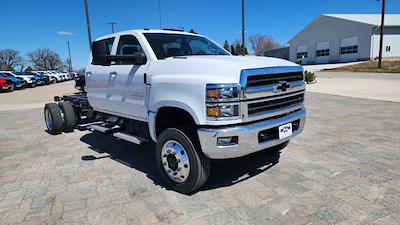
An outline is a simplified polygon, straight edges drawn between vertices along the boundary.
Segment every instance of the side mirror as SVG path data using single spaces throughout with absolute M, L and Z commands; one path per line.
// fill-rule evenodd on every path
M 147 60 L 147 58 L 145 54 L 143 53 L 138 53 L 134 54 L 134 64 L 137 65 L 142 65 L 146 64 Z
M 109 55 L 108 48 L 106 45 L 107 44 L 103 41 L 96 41 L 92 43 L 92 64 L 95 65 L 100 65 L 107 66 L 111 63 L 108 56 Z

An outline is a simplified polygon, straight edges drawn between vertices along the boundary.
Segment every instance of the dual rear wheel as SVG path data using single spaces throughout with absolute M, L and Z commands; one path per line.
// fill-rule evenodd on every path
M 77 119 L 74 108 L 71 102 L 65 101 L 64 102 L 54 103 L 49 103 L 45 105 L 44 112 L 45 123 L 47 128 L 48 132 L 54 135 L 59 134 L 62 132 L 71 132 L 76 127 Z

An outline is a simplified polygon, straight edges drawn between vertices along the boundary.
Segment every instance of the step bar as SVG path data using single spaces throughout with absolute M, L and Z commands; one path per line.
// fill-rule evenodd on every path
M 84 124 L 78 125 L 78 129 L 82 131 L 82 130 L 86 130 L 97 131 L 106 134 L 110 134 L 114 137 L 139 145 L 150 142 L 149 141 L 149 140 L 144 138 L 120 131 L 121 129 L 118 127 L 109 128 L 105 126 L 105 123 L 101 121 L 97 121 L 99 122 L 95 122 Z

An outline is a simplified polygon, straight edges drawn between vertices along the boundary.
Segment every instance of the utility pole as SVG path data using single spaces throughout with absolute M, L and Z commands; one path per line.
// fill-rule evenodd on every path
M 89 43 L 89 47 L 91 51 L 92 49 L 92 41 L 91 34 L 90 23 L 88 9 L 88 5 L 87 0 L 84 0 L 85 11 L 86 21 L 88 35 Z
M 68 51 L 69 57 L 68 61 L 69 65 L 69 72 L 72 72 L 72 60 L 71 56 L 70 45 L 69 41 L 67 41 Z
M 242 54 L 244 57 L 245 53 L 245 11 L 244 9 L 245 5 L 244 0 L 242 0 Z
M 114 25 L 118 23 L 112 22 L 107 23 L 110 24 L 112 29 L 112 33 L 114 33 Z
M 382 11 L 381 22 L 380 37 L 379 54 L 378 68 L 381 69 L 382 67 L 382 63 L 383 47 L 384 29 L 384 24 L 385 10 L 385 6 L 386 0 L 381 0 L 382 2 Z
M 161 6 L 161 0 L 158 0 L 159 6 L 158 4 L 159 8 L 159 21 L 160 31 L 162 28 L 162 21 Z

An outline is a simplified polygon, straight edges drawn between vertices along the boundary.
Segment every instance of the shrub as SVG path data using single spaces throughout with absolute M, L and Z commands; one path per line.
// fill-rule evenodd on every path
M 305 80 L 307 84 L 314 82 L 316 78 L 315 74 L 311 72 L 307 71 L 305 71 Z

